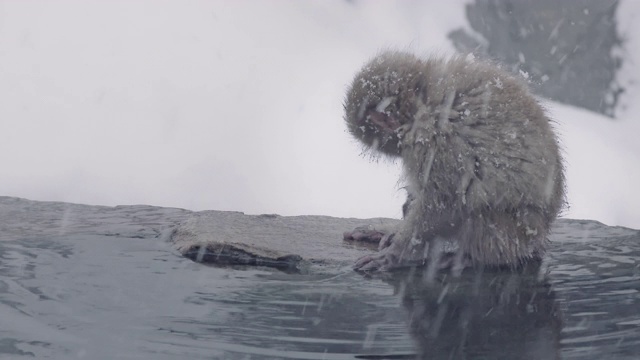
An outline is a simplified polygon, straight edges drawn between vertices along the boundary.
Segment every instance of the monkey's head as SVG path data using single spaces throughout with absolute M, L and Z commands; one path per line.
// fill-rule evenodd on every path
M 423 77 L 421 60 L 409 53 L 390 51 L 381 53 L 366 64 L 361 71 L 357 73 L 348 91 L 344 105 L 345 111 L 345 119 L 350 133 L 356 138 L 360 140 L 369 148 L 391 156 L 400 156 L 402 151 L 399 130 L 401 126 L 412 122 L 412 115 L 415 111 L 415 98 L 421 90 Z

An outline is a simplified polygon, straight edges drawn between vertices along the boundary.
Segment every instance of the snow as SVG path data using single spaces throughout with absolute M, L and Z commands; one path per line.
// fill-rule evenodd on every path
M 547 105 L 553 118 L 559 122 L 556 126 L 562 140 L 566 164 L 567 187 L 570 209 L 565 213 L 565 217 L 580 219 L 595 219 L 609 225 L 621 225 L 640 229 L 640 192 L 638 188 L 640 181 L 640 145 L 636 134 L 640 133 L 640 122 L 631 117 L 612 121 L 599 114 L 573 107 L 549 102 Z
M 447 32 L 465 25 L 463 1 L 441 2 L 403 1 L 198 1 L 180 2 L 138 1 L 134 2 L 14 0 L 0 2 L 0 126 L 2 133 L 0 140 L 0 195 L 104 205 L 141 203 L 194 209 L 238 210 L 248 213 L 321 214 L 345 217 L 400 217 L 405 195 L 399 182 L 400 163 L 370 162 L 357 142 L 350 138 L 342 119 L 342 100 L 348 84 L 359 67 L 379 51 L 388 48 L 413 51 L 419 55 L 452 53 Z M 639 163 L 640 143 L 631 136 L 638 133 L 637 105 L 640 95 L 634 88 L 625 95 L 625 107 L 616 121 L 576 108 L 552 103 L 548 105 L 561 133 L 566 156 L 570 207 L 566 217 L 595 219 L 608 224 L 640 228 L 640 192 L 635 187 L 640 181 Z M 626 0 L 620 7 L 621 29 L 628 34 L 638 34 L 640 3 Z M 640 54 L 639 40 L 628 36 L 624 81 L 633 79 Z

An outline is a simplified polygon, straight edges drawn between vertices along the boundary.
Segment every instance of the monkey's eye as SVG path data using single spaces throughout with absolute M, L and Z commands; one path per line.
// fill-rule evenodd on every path
M 376 111 L 381 113 L 385 112 L 386 108 L 393 103 L 396 99 L 396 97 L 394 96 L 389 96 L 391 97 L 386 97 L 381 100 L 377 105 L 375 108 Z

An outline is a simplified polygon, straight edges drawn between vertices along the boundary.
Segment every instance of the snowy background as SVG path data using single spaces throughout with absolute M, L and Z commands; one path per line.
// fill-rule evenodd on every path
M 454 52 L 447 35 L 454 28 L 466 27 L 463 1 L 252 1 L 0 1 L 0 195 L 101 205 L 144 204 L 200 210 L 209 209 L 290 215 L 319 214 L 346 217 L 400 217 L 405 194 L 398 183 L 399 164 L 370 161 L 348 135 L 342 121 L 342 98 L 347 85 L 360 66 L 379 50 L 390 47 L 425 54 Z M 620 79 L 628 87 L 616 120 L 570 106 L 547 102 L 552 118 L 557 121 L 566 157 L 570 208 L 564 217 L 594 219 L 608 224 L 640 228 L 640 118 L 640 92 L 637 87 L 640 42 L 640 1 L 622 1 L 618 13 L 620 33 L 627 39 Z

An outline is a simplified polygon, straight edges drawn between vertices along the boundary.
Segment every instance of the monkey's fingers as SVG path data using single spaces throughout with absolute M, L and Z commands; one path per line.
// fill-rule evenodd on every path
M 358 272 L 374 272 L 378 270 L 380 265 L 373 258 L 371 255 L 360 258 L 353 267 L 354 270 Z
M 393 262 L 391 257 L 384 251 L 374 254 L 365 256 L 359 259 L 353 267 L 354 270 L 358 272 L 372 272 L 387 271 L 391 267 Z
M 380 241 L 379 244 L 378 250 L 382 250 L 390 246 L 392 243 L 395 233 L 387 233 L 389 234 L 385 234 Z

